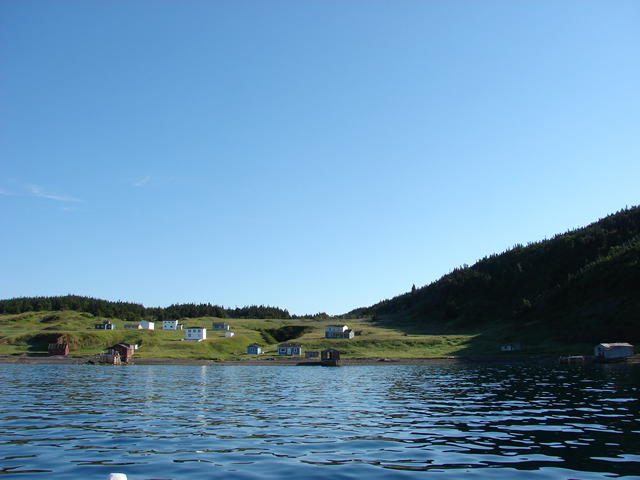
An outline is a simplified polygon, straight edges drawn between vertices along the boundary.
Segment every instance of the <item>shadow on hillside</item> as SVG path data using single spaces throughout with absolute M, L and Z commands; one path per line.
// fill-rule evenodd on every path
M 410 335 L 480 335 L 485 333 L 486 329 L 481 329 L 467 325 L 459 325 L 454 322 L 436 321 L 427 323 L 422 319 L 410 319 L 402 318 L 385 317 L 370 321 L 372 326 L 385 329 L 392 329 Z
M 566 343 L 551 339 L 546 339 L 534 333 L 523 334 L 517 330 L 502 327 L 498 324 L 484 324 L 482 330 L 471 328 L 466 325 L 458 325 L 454 322 L 434 322 L 426 324 L 422 321 L 415 321 L 402 319 L 384 318 L 386 319 L 372 321 L 371 324 L 378 328 L 399 331 L 408 336 L 416 335 L 437 336 L 464 336 L 469 338 L 451 351 L 451 355 L 462 357 L 489 357 L 496 358 L 531 357 L 555 355 L 587 355 L 591 350 L 591 346 L 584 344 L 566 345 Z M 502 347 L 505 343 L 521 343 L 522 349 L 515 352 L 503 352 Z
M 25 343 L 28 345 L 28 351 L 33 352 L 38 352 L 47 351 L 49 344 L 53 343 L 57 343 L 58 339 L 63 335 L 59 333 L 38 333 L 40 334 L 33 335 L 26 339 Z

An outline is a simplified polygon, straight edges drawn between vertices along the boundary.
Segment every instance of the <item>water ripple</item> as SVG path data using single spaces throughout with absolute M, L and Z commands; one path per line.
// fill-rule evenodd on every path
M 614 475 L 640 479 L 640 404 L 639 400 L 640 370 L 637 366 L 463 366 L 441 367 L 391 365 L 332 369 L 301 367 L 140 366 L 117 368 L 53 365 L 0 365 L 1 398 L 0 475 L 19 475 L 21 479 L 106 478 L 110 471 L 124 471 L 134 480 L 154 478 L 191 479 L 221 474 L 228 478 L 279 478 L 290 475 L 318 478 L 359 478 L 365 475 L 387 478 L 422 475 L 427 470 L 431 475 L 478 478 L 608 478 Z

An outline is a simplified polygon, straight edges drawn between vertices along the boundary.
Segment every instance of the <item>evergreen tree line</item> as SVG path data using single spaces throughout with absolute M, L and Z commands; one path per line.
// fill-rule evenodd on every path
M 87 297 L 71 295 L 54 297 L 26 297 L 0 300 L 0 314 L 16 314 L 28 312 L 70 310 L 89 313 L 97 317 L 116 318 L 133 321 L 148 319 L 159 321 L 170 319 L 210 317 L 225 318 L 286 319 L 292 318 L 288 310 L 269 306 L 258 306 L 254 305 L 231 309 L 209 304 L 174 304 L 166 308 L 156 307 L 146 308 L 141 304 L 122 302 L 114 302 Z

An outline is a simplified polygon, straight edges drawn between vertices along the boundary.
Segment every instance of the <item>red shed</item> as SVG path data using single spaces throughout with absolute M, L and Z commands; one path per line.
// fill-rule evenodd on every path
M 117 344 L 109 349 L 109 353 L 115 352 L 119 354 L 122 362 L 128 362 L 131 357 L 133 356 L 134 350 L 132 346 L 123 344 Z
M 48 345 L 48 353 L 50 356 L 57 355 L 68 355 L 69 353 L 69 347 L 67 343 L 52 343 Z

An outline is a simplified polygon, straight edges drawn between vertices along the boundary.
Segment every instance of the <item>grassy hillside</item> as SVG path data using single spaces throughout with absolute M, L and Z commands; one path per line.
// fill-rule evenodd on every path
M 472 266 L 463 266 L 427 286 L 368 307 L 351 311 L 351 316 L 373 315 L 379 324 L 412 331 L 451 334 L 462 331 L 501 341 L 522 341 L 526 344 L 563 343 L 567 344 L 623 341 L 640 342 L 640 208 L 635 207 L 616 213 L 586 227 L 557 235 L 553 238 L 524 246 L 518 245 L 502 254 L 485 257 Z
M 384 357 L 499 356 L 501 343 L 516 341 L 525 344 L 522 355 L 591 354 L 593 346 L 601 342 L 640 342 L 640 208 L 634 207 L 609 216 L 589 226 L 557 235 L 551 239 L 514 247 L 506 252 L 485 257 L 472 266 L 459 267 L 431 284 L 369 307 L 357 309 L 344 316 L 348 326 L 363 333 L 351 341 L 324 340 L 324 325 L 342 321 L 319 314 L 306 318 L 292 318 L 286 310 L 263 306 L 232 310 L 210 305 L 174 305 L 166 309 L 148 309 L 140 305 L 72 296 L 0 300 L 0 354 L 16 354 L 46 351 L 47 344 L 60 338 L 69 343 L 73 354 L 94 354 L 118 342 L 138 343 L 142 346 L 135 355 L 153 357 L 185 357 L 215 359 L 245 358 L 246 347 L 252 343 L 262 346 L 266 356 L 275 356 L 278 343 L 294 340 L 306 349 L 319 350 L 332 346 L 339 348 L 346 357 Z M 160 318 L 181 318 L 185 326 L 207 325 L 221 318 L 230 324 L 236 336 L 225 339 L 222 333 L 209 330 L 207 340 L 201 343 L 183 342 L 184 332 L 124 330 L 125 319 Z M 95 330 L 94 324 L 108 318 L 117 326 L 115 331 Z M 250 319 L 247 315 L 259 315 L 261 319 Z
M 70 344 L 71 355 L 89 355 L 96 354 L 117 343 L 124 342 L 140 344 L 134 357 L 152 357 L 239 360 L 255 358 L 246 354 L 246 347 L 251 344 L 262 345 L 264 353 L 260 358 L 277 358 L 277 345 L 282 342 L 301 343 L 305 350 L 320 350 L 331 347 L 338 348 L 345 357 L 360 358 L 392 357 L 407 358 L 463 356 L 501 356 L 499 339 L 469 333 L 444 334 L 413 331 L 382 324 L 371 319 L 363 318 L 349 320 L 347 325 L 360 333 L 354 340 L 328 340 L 324 338 L 325 325 L 339 320 L 260 320 L 242 319 L 226 320 L 235 334 L 233 338 L 225 338 L 223 332 L 208 330 L 206 340 L 199 343 L 182 341 L 185 331 L 139 330 L 124 330 L 125 320 L 111 319 L 116 328 L 112 331 L 95 329 L 93 324 L 102 322 L 103 318 L 72 311 L 56 312 L 36 312 L 0 316 L 0 354 L 15 354 L 46 353 L 47 345 L 60 339 Z M 538 345 L 529 345 L 522 355 L 558 355 L 567 353 L 565 345 L 549 342 Z M 207 317 L 195 319 L 181 319 L 185 326 L 209 326 L 220 319 Z M 592 344 L 574 346 L 572 353 L 592 353 Z

